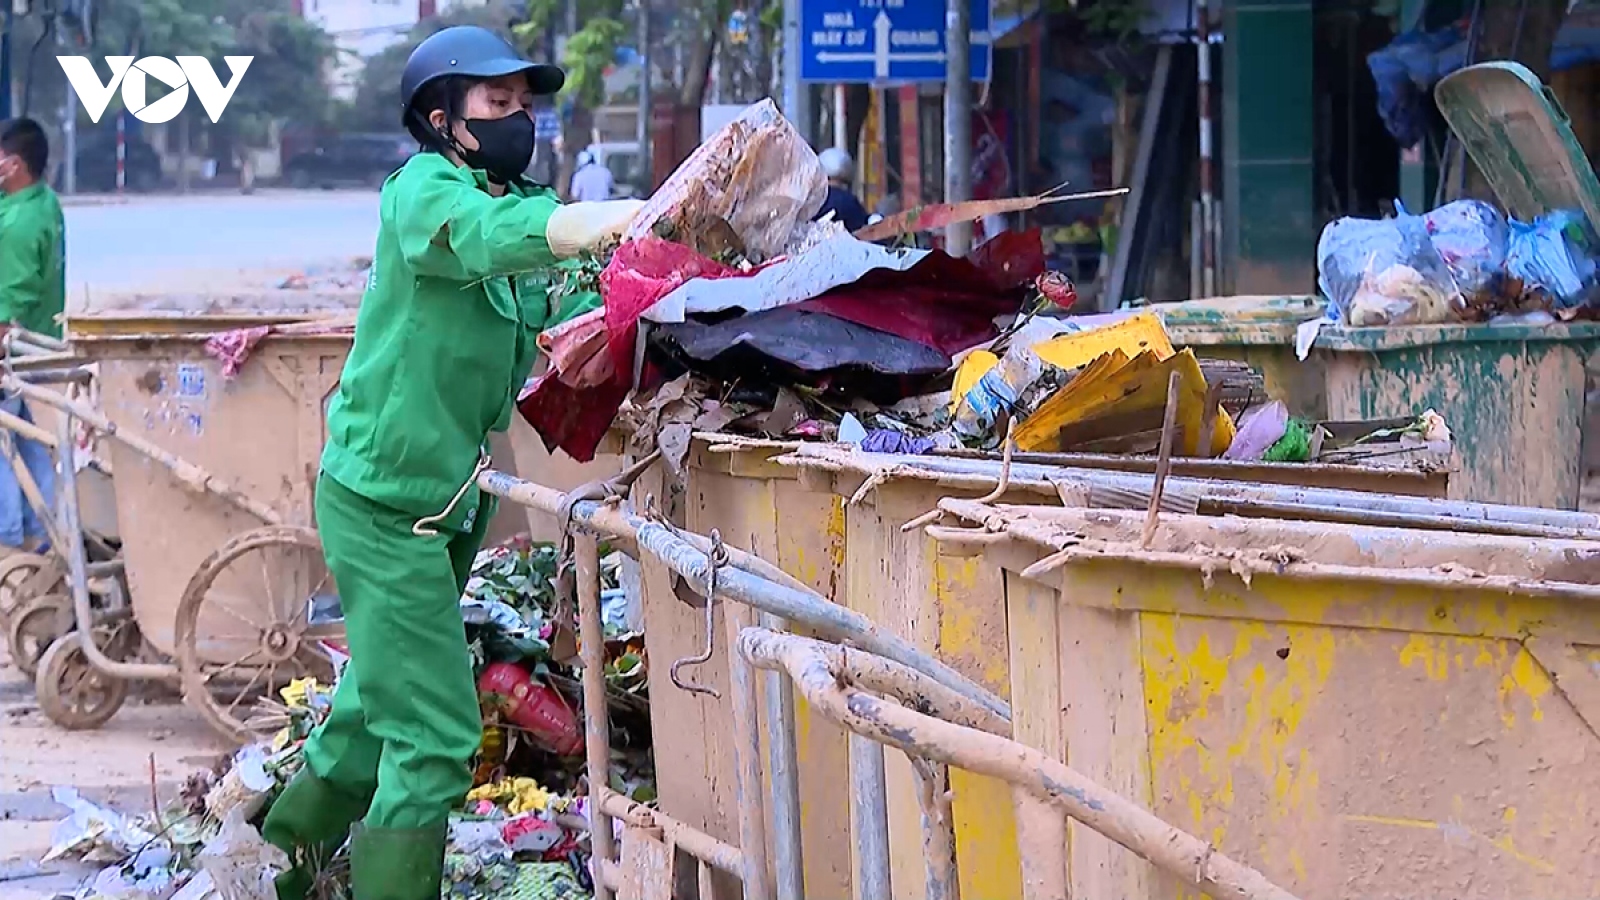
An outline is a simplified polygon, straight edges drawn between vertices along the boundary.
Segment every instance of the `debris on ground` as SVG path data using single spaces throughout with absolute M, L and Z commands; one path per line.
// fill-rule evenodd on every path
M 443 897 L 471 900 L 513 895 L 551 899 L 590 897 L 587 776 L 583 769 L 580 671 L 552 655 L 552 640 L 563 621 L 556 598 L 557 547 L 520 538 L 480 551 L 461 601 L 480 697 L 485 734 L 474 768 L 474 786 L 452 818 Z M 308 677 L 289 682 L 262 711 L 283 717 L 284 727 L 269 741 L 246 746 L 212 770 L 199 772 L 161 809 L 130 817 L 89 802 L 68 786 L 55 788 L 54 798 L 71 812 L 56 828 L 47 861 L 72 859 L 105 865 L 76 895 L 83 900 L 273 900 L 272 879 L 288 865 L 282 853 L 261 839 L 258 828 L 273 799 L 303 766 L 303 741 L 329 712 L 336 686 Z M 655 801 L 648 709 L 648 671 L 638 611 L 621 586 L 621 554 L 605 550 L 602 561 L 602 598 L 605 613 L 606 671 L 614 740 L 609 786 L 639 803 Z M 348 861 L 342 850 L 322 866 L 333 898 L 340 897 Z

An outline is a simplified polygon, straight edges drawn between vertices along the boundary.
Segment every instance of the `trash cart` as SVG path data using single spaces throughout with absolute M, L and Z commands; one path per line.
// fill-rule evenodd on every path
M 332 675 L 327 643 L 343 636 L 337 600 L 312 523 L 312 492 L 324 437 L 325 409 L 348 353 L 358 290 L 317 295 L 295 290 L 254 289 L 198 295 L 134 295 L 68 317 L 68 337 L 83 366 L 94 368 L 99 407 L 6 376 L 6 387 L 61 415 L 63 531 L 82 528 L 75 487 L 76 422 L 92 430 L 112 464 L 126 596 L 103 605 L 136 623 L 154 658 L 132 660 L 128 647 L 98 637 L 103 616 L 89 600 L 87 566 L 78 541 L 69 541 L 70 586 L 76 630 L 55 640 L 36 676 L 38 694 L 78 692 L 85 684 L 99 687 L 63 707 L 66 728 L 95 727 L 113 715 L 131 679 L 180 681 L 186 701 L 218 731 L 239 741 L 283 724 L 271 707 L 277 689 L 303 674 Z
M 716 530 L 730 545 L 755 553 L 819 593 L 872 619 L 884 629 L 1004 699 L 1014 696 L 1007 640 L 1003 578 L 968 547 L 945 547 L 906 526 L 950 496 L 1041 503 L 1072 501 L 1110 505 L 1147 502 L 1154 460 L 1054 453 L 1055 465 L 1016 462 L 1005 476 L 1002 460 L 870 454 L 835 445 L 807 445 L 698 433 L 687 458 L 681 497 L 658 465 L 634 486 L 635 503 L 653 499 L 658 513 L 699 534 Z M 660 666 L 710 653 L 704 666 L 683 669 L 687 682 L 719 691 L 714 697 L 666 683 L 651 692 L 660 810 L 722 840 L 734 841 L 737 829 L 728 685 L 724 609 L 713 610 L 709 638 L 705 610 L 662 564 L 645 559 L 642 567 L 647 653 Z M 955 848 L 963 897 L 1016 897 L 1029 876 L 1007 784 L 963 771 L 952 775 Z M 1234 499 L 1252 485 L 1289 501 L 1311 486 L 1343 496 L 1379 483 L 1418 495 L 1414 508 L 1427 509 L 1449 490 L 1440 473 L 1372 472 L 1349 466 L 1240 464 L 1217 460 L 1175 460 L 1168 491 L 1173 503 L 1199 502 L 1198 485 L 1222 485 L 1215 497 Z M 811 848 L 837 845 L 840 835 L 852 834 L 849 795 L 871 788 L 875 775 L 851 764 L 847 733 L 794 702 L 802 843 Z M 920 821 L 915 776 L 903 758 L 890 754 L 880 780 L 888 799 L 883 832 L 899 851 L 892 855 L 894 898 L 916 897 L 921 888 Z M 805 880 L 808 896 L 852 896 L 851 855 L 818 852 L 805 853 Z M 1260 486 L 1252 478 L 1279 480 L 1278 486 Z

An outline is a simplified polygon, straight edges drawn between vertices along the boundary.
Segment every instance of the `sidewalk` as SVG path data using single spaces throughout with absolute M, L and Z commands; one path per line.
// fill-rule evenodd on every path
M 172 188 L 142 193 L 129 192 L 125 194 L 81 192 L 73 195 L 59 195 L 62 207 L 91 207 L 132 205 L 142 203 L 229 198 L 249 199 L 264 198 L 289 198 L 303 196 L 330 196 L 342 194 L 366 194 L 376 198 L 378 194 L 377 190 L 362 188 L 339 188 L 328 190 L 317 188 L 302 189 L 273 186 L 257 187 L 251 194 L 244 194 L 236 187 L 194 188 L 185 194 Z

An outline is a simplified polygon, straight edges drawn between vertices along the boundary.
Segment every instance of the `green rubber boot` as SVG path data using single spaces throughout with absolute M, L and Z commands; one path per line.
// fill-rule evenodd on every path
M 303 768 L 274 802 L 261 827 L 263 838 L 289 855 L 293 867 L 275 880 L 278 900 L 304 900 L 310 893 L 318 873 L 349 836 L 352 824 L 364 816 L 371 800 L 353 796 L 317 776 L 308 768 Z
M 360 823 L 354 827 L 351 840 L 351 897 L 355 900 L 439 900 L 442 879 L 444 852 L 448 829 L 447 822 L 436 826 L 410 829 L 373 828 Z

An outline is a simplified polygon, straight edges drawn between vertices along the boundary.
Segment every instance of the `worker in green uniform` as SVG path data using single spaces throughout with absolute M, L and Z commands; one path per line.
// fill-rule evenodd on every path
M 61 336 L 60 318 L 64 309 L 65 283 L 64 221 L 59 199 L 43 179 L 48 166 L 49 144 L 41 125 L 30 118 L 15 118 L 0 125 L 0 218 L 0 327 L 16 326 L 53 337 Z
M 49 156 L 48 140 L 41 126 L 30 118 L 17 118 L 0 123 L 0 335 L 14 326 L 59 338 L 65 293 L 63 213 L 58 199 L 43 179 Z M 0 476 L 0 544 L 35 552 L 49 552 L 48 531 L 14 477 Z M 37 441 L 15 434 L 12 443 L 43 497 L 53 497 L 55 479 L 53 451 Z M 32 422 L 31 413 L 21 394 L 0 395 L 0 411 Z
M 355 900 L 437 900 L 449 814 L 470 787 L 469 761 L 481 743 L 482 723 L 458 602 L 495 505 L 474 483 L 488 463 L 487 435 L 507 427 L 515 399 L 533 364 L 539 332 L 599 305 L 593 293 L 568 297 L 552 308 L 550 269 L 621 234 L 642 204 L 634 200 L 561 205 L 553 191 L 522 179 L 534 147 L 533 99 L 560 90 L 563 71 L 522 59 L 505 40 L 482 28 L 453 26 L 428 38 L 412 53 L 401 77 L 405 124 L 424 147 L 383 185 L 376 252 L 347 363 L 328 414 L 328 436 L 315 498 L 317 525 L 343 607 L 351 657 L 338 685 L 329 718 L 312 733 L 304 748 L 305 767 L 278 798 L 262 825 L 266 839 L 289 852 L 297 867 L 277 881 L 280 898 L 300 900 L 311 885 L 317 857 L 329 855 L 350 835 L 350 882 Z

